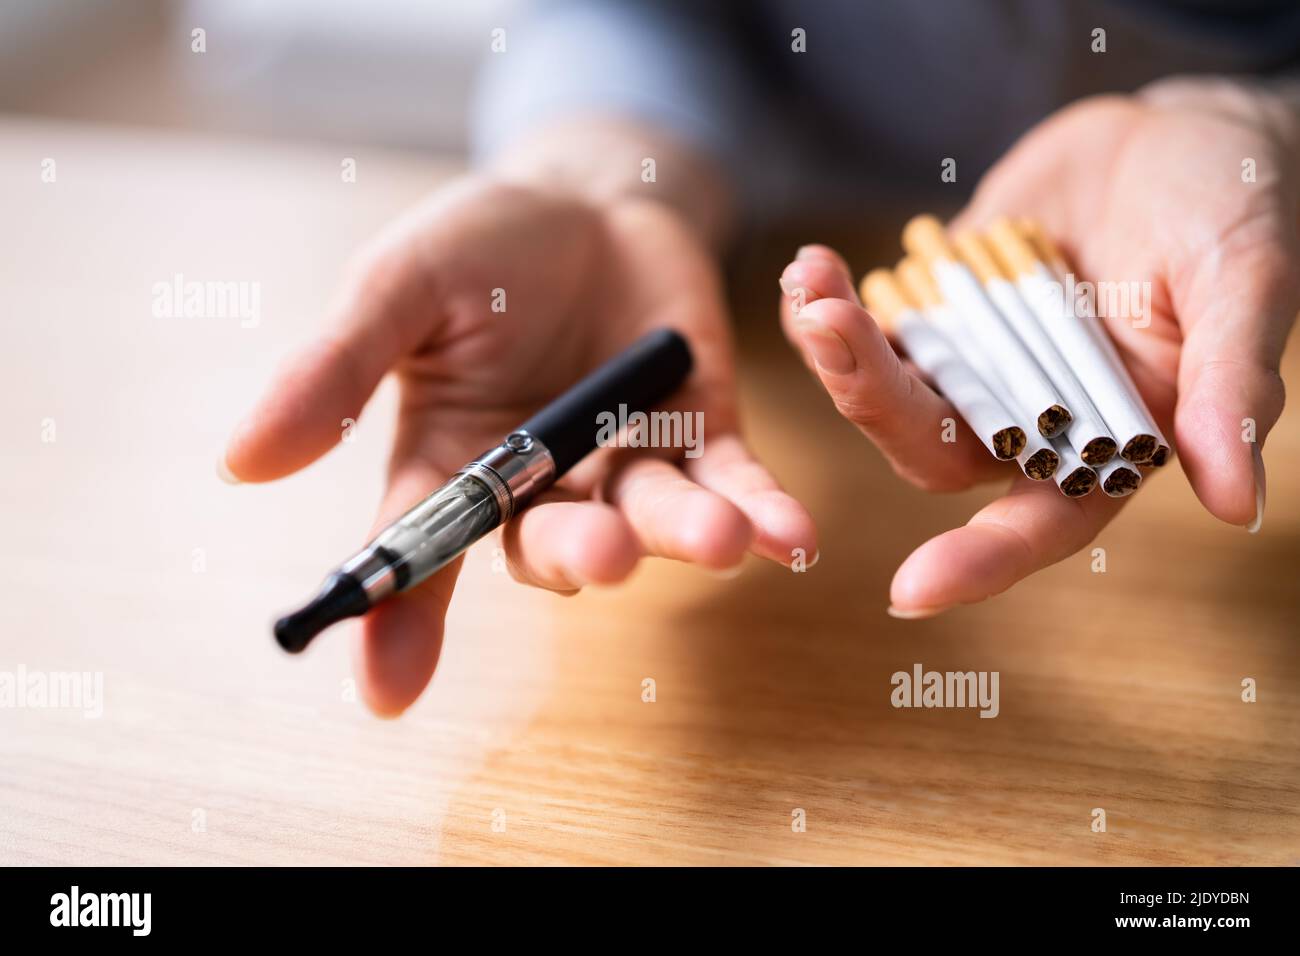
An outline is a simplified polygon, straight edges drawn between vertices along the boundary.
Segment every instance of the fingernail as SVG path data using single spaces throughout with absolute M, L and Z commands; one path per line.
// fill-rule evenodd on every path
M 741 561 L 732 567 L 720 569 L 710 568 L 705 569 L 710 576 L 722 580 L 732 580 L 739 576 L 743 570 L 744 561 L 742 557 Z
M 820 549 L 815 552 L 810 561 L 805 561 L 801 566 L 800 561 L 802 556 L 806 554 L 805 550 L 801 548 L 796 548 L 791 553 L 791 560 L 788 567 L 795 572 L 805 572 L 809 571 L 817 564 L 820 559 Z
M 902 620 L 916 620 L 934 617 L 948 610 L 951 606 L 928 607 L 901 609 L 891 605 L 887 609 L 888 616 Z
M 784 294 L 792 298 L 796 296 L 797 292 L 802 291 L 804 302 L 810 301 L 813 297 L 809 290 L 788 279 L 784 275 L 779 278 L 779 284 Z
M 847 344 L 839 335 L 824 326 L 805 321 L 800 328 L 803 344 L 813 356 L 817 365 L 829 373 L 842 375 L 853 372 L 856 368 L 856 362 Z
M 1249 534 L 1256 534 L 1261 530 L 1263 520 L 1266 496 L 1266 479 L 1264 466 L 1259 445 L 1255 443 L 1253 450 L 1254 471 L 1256 495 L 1256 514 L 1252 522 L 1245 527 Z
M 216 473 L 220 480 L 231 485 L 237 485 L 242 483 L 240 479 L 232 472 L 227 463 L 225 454 L 223 452 L 219 457 L 216 464 Z
M 815 258 L 822 258 L 824 255 L 819 248 L 813 245 L 805 245 L 798 248 L 795 254 L 795 260 L 801 260 Z

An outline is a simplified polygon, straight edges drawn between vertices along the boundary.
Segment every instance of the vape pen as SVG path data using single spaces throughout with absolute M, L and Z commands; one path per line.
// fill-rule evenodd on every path
M 415 586 L 451 562 L 478 540 L 515 515 L 597 446 L 598 416 L 624 405 L 631 411 L 647 411 L 678 389 L 692 368 L 692 356 L 684 337 L 666 328 L 648 334 L 589 375 L 512 432 L 501 443 L 462 467 L 450 480 L 404 514 L 328 577 L 317 595 L 303 607 L 275 622 L 275 638 L 286 651 L 298 653 L 323 629 L 343 619 L 364 614 L 382 600 Z

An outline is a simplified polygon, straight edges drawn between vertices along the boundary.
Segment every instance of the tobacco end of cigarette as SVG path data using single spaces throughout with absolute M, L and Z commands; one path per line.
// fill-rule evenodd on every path
M 1125 460 L 1135 464 L 1145 464 L 1150 462 L 1160 444 L 1156 436 L 1145 434 L 1138 434 L 1129 440 L 1124 446 L 1120 453 Z
M 1061 405 L 1057 404 L 1051 406 L 1038 416 L 1037 425 L 1039 432 L 1045 437 L 1054 437 L 1066 429 L 1073 420 L 1071 413 Z
M 1158 444 L 1156 450 L 1153 454 L 1149 462 L 1152 467 L 1163 467 L 1169 462 L 1172 452 L 1170 447 L 1162 444 Z
M 1024 462 L 1023 469 L 1026 476 L 1035 481 L 1041 481 L 1052 477 L 1059 465 L 1059 457 L 1054 450 L 1044 448 L 1032 455 Z
M 1094 467 L 1099 467 L 1110 461 L 1118 450 L 1116 442 L 1109 436 L 1095 438 L 1086 443 L 1080 452 L 1080 456 L 1085 463 Z
M 960 258 L 976 275 L 981 283 L 987 283 L 993 279 L 1008 278 L 992 253 L 987 242 L 977 233 L 968 231 L 955 237 L 954 244 Z
M 939 305 L 943 300 L 936 283 L 925 262 L 916 257 L 908 256 L 899 261 L 895 269 L 895 273 L 912 300 L 925 307 Z
M 1136 490 L 1141 481 L 1141 476 L 1135 469 L 1124 467 L 1114 469 L 1103 484 L 1103 489 L 1108 496 L 1115 497 L 1124 497 Z
M 915 217 L 908 222 L 902 231 L 902 246 L 910 253 L 928 262 L 935 259 L 951 260 L 956 258 L 952 248 L 947 239 L 943 225 L 935 216 L 924 214 Z
M 914 307 L 904 290 L 890 270 L 882 268 L 870 271 L 860 282 L 859 291 L 861 297 L 877 322 L 886 332 L 891 331 L 899 314 Z
M 1017 426 L 1011 426 L 995 432 L 991 439 L 995 457 L 1000 460 L 1008 460 L 1016 458 L 1024 449 L 1027 441 L 1024 431 Z
M 1032 245 L 1008 218 L 1004 217 L 992 222 L 988 232 L 988 244 L 1003 270 L 1014 277 L 1035 272 L 1038 261 L 1038 255 Z
M 1090 467 L 1077 467 L 1060 484 L 1060 489 L 1067 497 L 1074 498 L 1086 496 L 1095 488 L 1098 482 L 1098 475 Z

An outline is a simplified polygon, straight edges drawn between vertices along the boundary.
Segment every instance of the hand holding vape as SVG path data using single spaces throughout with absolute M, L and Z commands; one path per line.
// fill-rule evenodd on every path
M 276 641 L 288 652 L 299 653 L 325 628 L 345 618 L 362 615 L 384 599 L 414 587 L 451 562 L 481 538 L 522 510 L 535 496 L 553 484 L 597 446 L 598 416 L 622 405 L 645 412 L 680 388 L 694 364 L 689 347 L 681 334 L 665 328 L 646 335 L 550 403 L 494 447 L 465 465 L 447 482 L 378 534 L 369 544 L 329 575 L 318 594 L 307 605 L 275 622 Z

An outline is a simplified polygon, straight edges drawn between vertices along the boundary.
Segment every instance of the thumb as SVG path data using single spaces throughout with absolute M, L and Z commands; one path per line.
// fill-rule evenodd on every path
M 1242 249 L 1219 248 L 1198 266 L 1183 290 L 1174 289 L 1174 308 L 1185 331 L 1179 370 L 1179 397 L 1175 418 L 1175 435 L 1183 468 L 1198 498 L 1211 513 L 1222 520 L 1257 532 L 1262 522 L 1266 487 L 1262 443 L 1282 412 L 1285 393 L 1279 370 L 1283 348 L 1300 304 L 1293 236 L 1291 243 L 1261 242 Z

